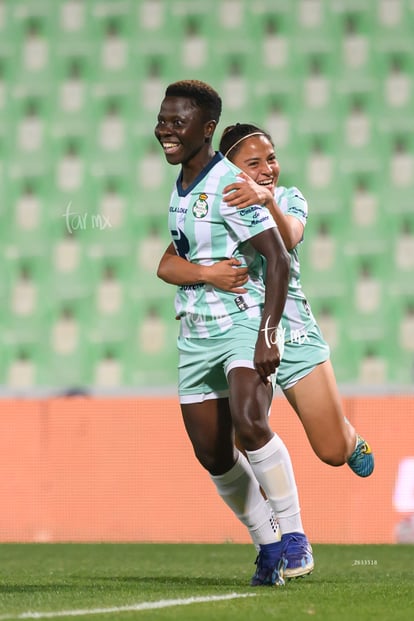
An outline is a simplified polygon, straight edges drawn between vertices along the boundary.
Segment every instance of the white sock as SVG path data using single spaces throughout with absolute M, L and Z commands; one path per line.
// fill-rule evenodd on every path
M 216 486 L 219 494 L 241 522 L 247 527 L 254 544 L 258 546 L 276 542 L 276 525 L 270 508 L 260 492 L 260 488 L 248 461 L 240 451 L 235 465 L 227 472 L 222 475 L 209 475 Z
M 280 437 L 274 434 L 273 438 L 263 447 L 254 451 L 245 451 L 256 478 L 266 494 L 279 525 L 281 534 L 292 532 L 304 532 L 301 518 L 298 494 L 292 465 L 289 453 Z

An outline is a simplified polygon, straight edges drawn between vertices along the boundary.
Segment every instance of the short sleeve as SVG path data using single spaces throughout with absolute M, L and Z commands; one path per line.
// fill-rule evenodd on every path
M 226 203 L 222 202 L 220 210 L 222 216 L 228 228 L 233 232 L 237 239 L 243 242 L 268 229 L 275 228 L 276 225 L 268 210 L 264 207 L 259 205 L 253 205 L 243 209 L 238 209 L 234 207 L 229 207 Z
M 278 205 L 284 214 L 296 217 L 305 227 L 308 215 L 308 207 L 307 202 L 302 193 L 295 187 L 291 187 L 289 188 L 277 188 L 280 190 L 279 195 L 277 191 L 275 197 Z

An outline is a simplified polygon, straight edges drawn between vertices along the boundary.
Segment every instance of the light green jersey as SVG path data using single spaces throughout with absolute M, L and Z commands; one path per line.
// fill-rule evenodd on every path
M 285 341 L 302 342 L 306 341 L 306 334 L 316 322 L 308 302 L 302 289 L 300 278 L 300 264 L 297 246 L 289 252 L 291 259 L 288 293 L 281 321 L 285 332 Z M 284 214 L 296 217 L 305 226 L 307 221 L 308 211 L 307 203 L 301 192 L 295 187 L 277 187 L 275 191 L 275 199 L 279 207 Z
M 234 324 L 247 317 L 260 317 L 263 308 L 265 288 L 264 281 L 264 259 L 249 242 L 252 237 L 276 225 L 266 209 L 258 205 L 254 205 L 242 210 L 227 206 L 222 197 L 224 187 L 236 181 L 240 170 L 218 152 L 213 160 L 200 174 L 190 187 L 183 189 L 180 176 L 175 184 L 170 201 L 168 222 L 172 238 L 178 255 L 196 264 L 211 265 L 221 260 L 234 257 L 241 261 L 242 266 L 249 266 L 249 280 L 244 286 L 248 293 L 238 295 L 220 290 L 206 284 L 197 284 L 178 287 L 175 302 L 176 313 L 181 319 L 180 337 L 205 338 L 222 335 Z

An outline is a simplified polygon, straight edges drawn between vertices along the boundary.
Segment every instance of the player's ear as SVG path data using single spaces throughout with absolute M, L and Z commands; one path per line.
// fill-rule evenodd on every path
M 209 120 L 205 125 L 205 143 L 210 143 L 217 125 L 217 122 L 213 120 Z

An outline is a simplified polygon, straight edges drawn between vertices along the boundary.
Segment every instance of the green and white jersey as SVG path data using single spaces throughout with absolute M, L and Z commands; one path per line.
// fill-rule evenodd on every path
M 183 190 L 180 175 L 173 190 L 170 201 L 168 225 L 178 255 L 196 264 L 211 265 L 221 260 L 234 257 L 241 261 L 242 266 L 249 266 L 249 280 L 244 286 L 248 293 L 239 295 L 219 290 L 207 284 L 197 284 L 178 287 L 175 302 L 176 313 L 181 319 L 180 335 L 184 337 L 205 338 L 222 335 L 240 319 L 261 316 L 264 302 L 264 258 L 249 244 L 249 239 L 265 230 L 276 226 L 267 209 L 257 204 L 242 210 L 227 206 L 222 197 L 224 187 L 236 181 L 240 170 L 218 152 L 189 188 Z
M 298 253 L 298 245 L 289 252 L 291 259 L 288 292 L 287 298 L 281 322 L 285 332 L 285 343 L 290 341 L 302 343 L 306 339 L 306 334 L 316 322 L 301 286 L 300 275 L 300 263 Z M 275 199 L 282 212 L 286 215 L 295 216 L 305 227 L 308 214 L 308 206 L 306 201 L 301 192 L 295 187 L 276 187 L 275 194 Z

